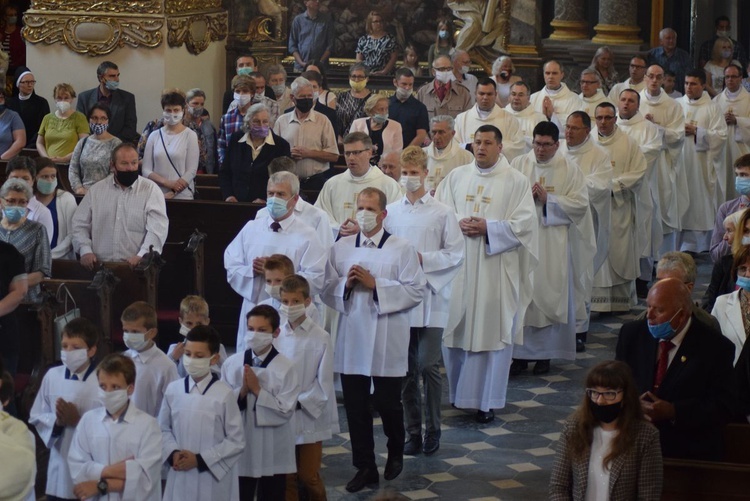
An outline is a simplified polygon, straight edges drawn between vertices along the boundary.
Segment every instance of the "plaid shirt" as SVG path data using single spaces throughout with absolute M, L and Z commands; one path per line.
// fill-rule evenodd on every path
M 239 131 L 243 127 L 244 116 L 240 114 L 239 109 L 235 109 L 222 116 L 220 123 L 220 127 L 218 139 L 218 151 L 219 169 L 223 164 L 226 151 L 229 141 L 233 133 Z

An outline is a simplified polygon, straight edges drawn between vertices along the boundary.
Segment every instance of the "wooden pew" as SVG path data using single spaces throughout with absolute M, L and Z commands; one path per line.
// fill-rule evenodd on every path
M 724 433 L 725 455 L 724 460 L 729 463 L 750 465 L 750 424 L 730 424 L 725 427 Z M 748 494 L 750 499 L 750 491 Z
M 220 187 L 216 186 L 201 186 L 196 188 L 198 192 L 198 197 L 200 200 L 217 201 L 223 201 L 223 199 Z
M 664 459 L 664 480 L 661 501 L 719 501 L 748 500 L 750 496 L 750 465 L 743 464 L 672 459 Z
M 214 187 L 218 187 L 219 185 L 218 174 L 197 174 L 195 180 L 195 185 L 199 187 L 209 186 Z

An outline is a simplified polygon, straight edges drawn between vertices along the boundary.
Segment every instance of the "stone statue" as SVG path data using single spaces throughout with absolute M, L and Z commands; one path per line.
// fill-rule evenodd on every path
M 506 21 L 501 14 L 502 7 L 501 0 L 449 0 L 446 5 L 452 9 L 454 15 L 465 22 L 456 40 L 456 49 L 469 50 L 473 48 L 484 47 L 499 52 L 503 52 L 503 38 Z
M 287 12 L 287 8 L 281 5 L 274 0 L 255 0 L 258 10 L 262 15 L 270 17 L 273 21 L 273 39 L 280 40 L 282 36 L 283 16 L 283 12 Z

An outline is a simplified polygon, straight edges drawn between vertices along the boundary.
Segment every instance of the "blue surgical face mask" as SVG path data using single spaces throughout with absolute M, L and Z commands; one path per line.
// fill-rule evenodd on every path
M 736 282 L 735 282 L 737 286 L 746 291 L 750 291 L 750 278 L 738 275 L 737 278 Z
M 118 89 L 119 87 L 119 81 L 109 80 L 105 81 L 105 86 L 108 90 L 113 91 Z
M 237 75 L 239 75 L 250 76 L 254 71 L 254 67 L 250 66 L 248 67 L 244 67 L 237 69 Z
M 288 201 L 277 197 L 269 197 L 267 200 L 267 209 L 270 215 L 273 219 L 277 220 L 283 217 L 288 211 L 287 205 Z
M 19 222 L 26 213 L 26 208 L 22 207 L 8 206 L 3 208 L 3 212 L 4 216 L 9 223 L 14 224 Z
M 750 245 L 750 236 L 743 236 L 741 240 L 742 245 L 745 246 Z
M 385 123 L 388 119 L 388 115 L 387 113 L 383 115 L 381 114 L 375 114 L 372 118 L 373 122 L 379 125 L 381 125 Z
M 737 176 L 735 179 L 735 188 L 737 192 L 743 195 L 750 195 L 750 177 L 741 177 Z
M 662 340 L 671 339 L 675 333 L 675 329 L 672 327 L 671 322 L 682 310 L 681 307 L 670 319 L 670 320 L 662 323 L 654 325 L 647 323 L 649 331 L 654 338 L 658 340 Z

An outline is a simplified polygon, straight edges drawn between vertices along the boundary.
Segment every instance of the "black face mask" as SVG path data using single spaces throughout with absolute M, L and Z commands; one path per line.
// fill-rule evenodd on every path
M 115 175 L 118 183 L 126 187 L 131 187 L 137 179 L 139 175 L 137 170 L 135 171 L 115 171 Z
M 622 404 L 621 402 L 605 405 L 600 405 L 590 400 L 590 408 L 594 418 L 603 423 L 610 423 L 617 419 L 622 409 Z
M 309 112 L 313 106 L 313 98 L 301 98 L 296 100 L 296 107 L 300 112 L 305 113 Z

